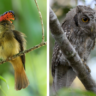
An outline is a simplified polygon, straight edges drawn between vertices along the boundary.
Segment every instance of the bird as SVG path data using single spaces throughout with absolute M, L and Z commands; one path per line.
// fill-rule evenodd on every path
M 10 10 L 11 11 L 8 11 L 4 13 L 1 15 L 0 16 L 0 58 L 3 60 L 7 60 L 13 56 L 14 55 L 20 52 L 25 50 L 26 41 L 25 38 L 25 34 L 16 30 L 15 31 L 15 26 L 13 24 L 13 20 L 15 20 L 15 16 L 14 12 Z M 17 90 L 21 90 L 22 88 L 26 88 L 29 84 L 29 82 L 25 72 L 25 54 L 21 55 L 23 56 L 19 56 L 9 61 L 12 65 L 14 69 L 15 79 L 15 89 Z
M 69 11 L 66 15 L 62 24 L 61 23 L 62 30 L 63 28 L 64 33 L 69 41 L 80 57 L 83 63 L 87 69 L 90 74 L 90 69 L 87 65 L 88 58 L 92 49 L 93 49 L 95 45 L 96 31 L 96 12 L 91 8 L 87 6 L 79 5 Z M 53 80 L 53 88 L 55 92 L 56 92 L 62 88 L 67 87 L 69 87 L 72 83 L 76 77 L 76 73 L 72 67 L 70 66 L 71 64 L 72 63 L 68 61 L 68 60 L 64 55 L 61 50 L 60 46 L 59 46 L 58 42 L 55 41 L 55 44 L 53 50 L 51 68 Z M 63 44 L 62 46 L 64 46 Z

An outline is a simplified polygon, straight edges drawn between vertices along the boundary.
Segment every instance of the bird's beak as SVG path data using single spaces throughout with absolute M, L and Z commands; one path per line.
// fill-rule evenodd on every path
M 91 30 L 91 32 L 93 32 L 93 28 L 94 29 L 92 25 Z
M 4 29 L 3 24 L 2 26 L 0 23 L 0 34 Z
M 93 25 L 92 23 L 91 32 L 96 32 L 96 24 L 94 23 Z

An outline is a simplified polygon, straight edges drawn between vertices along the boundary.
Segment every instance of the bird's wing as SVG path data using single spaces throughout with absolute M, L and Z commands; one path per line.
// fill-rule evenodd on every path
M 54 50 L 53 49 L 52 63 L 52 69 L 53 81 L 53 85 L 54 91 L 58 91 L 60 89 L 64 87 L 69 87 L 72 83 L 76 76 L 76 75 L 71 66 L 69 66 L 69 62 L 68 61 L 62 53 L 62 51 L 61 51 L 59 46 L 58 43 L 55 43 Z
M 75 73 L 70 65 L 70 63 L 67 59 L 63 54 L 60 47 L 59 48 L 59 44 L 56 42 L 54 47 L 52 59 L 52 68 L 53 82 L 53 86 L 55 90 L 53 91 L 58 91 L 60 89 L 64 87 L 69 87 L 72 83 L 76 76 L 76 73 Z M 68 27 L 68 22 L 66 19 L 62 25 L 62 29 L 63 27 L 64 32 L 66 35 L 67 39 L 69 39 L 71 35 L 69 34 L 72 34 L 70 27 L 69 25 Z
M 19 42 L 20 46 L 20 51 L 24 51 L 26 42 L 25 37 L 24 39 L 25 35 L 24 34 L 15 30 L 13 30 L 13 32 L 15 39 Z M 25 54 L 21 56 L 21 58 L 24 68 L 25 68 Z

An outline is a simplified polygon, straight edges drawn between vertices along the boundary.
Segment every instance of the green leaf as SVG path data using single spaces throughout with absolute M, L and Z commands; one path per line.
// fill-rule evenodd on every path
M 2 89 L 0 85 L 1 92 L 2 91 L 3 92 L 5 96 L 7 96 L 3 89 Z M 1 76 L 0 75 L 0 77 L 1 77 Z
M 60 96 L 96 96 L 96 94 L 95 94 L 92 92 L 88 91 L 84 91 L 77 89 L 65 88 L 62 89 L 57 92 L 57 95 Z
M 6 80 L 1 76 L 0 75 L 0 79 L 4 81 L 7 85 L 7 86 L 9 90 L 9 87 Z

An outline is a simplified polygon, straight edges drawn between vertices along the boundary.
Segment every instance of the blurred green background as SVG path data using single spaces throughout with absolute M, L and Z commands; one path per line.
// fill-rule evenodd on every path
M 78 5 L 82 5 L 89 6 L 94 9 L 96 10 L 96 0 L 48 0 L 50 1 L 50 5 L 53 10 L 58 18 L 61 24 L 63 23 L 61 22 L 63 22 L 66 15 L 70 9 L 74 8 Z M 78 78 L 77 76 L 76 78 L 71 85 L 70 88 L 66 89 L 61 89 L 58 94 L 58 96 L 95 96 L 96 94 L 95 95 L 91 95 L 90 91 L 89 93 L 86 93 L 85 90 L 86 90 L 84 86 Z M 91 75 L 95 82 L 96 82 L 96 46 L 95 44 L 95 48 L 92 50 L 90 55 L 88 59 L 88 63 L 87 63 L 89 67 L 91 70 Z M 49 73 L 50 77 L 49 81 L 50 87 L 50 96 L 53 96 L 54 90 L 52 90 L 53 76 L 52 78 L 51 68 L 51 64 L 52 56 L 54 45 L 55 40 L 53 38 L 51 34 L 51 31 L 50 33 L 50 67 L 49 71 L 50 75 Z M 71 93 L 70 91 L 71 88 Z
M 9 85 L 9 89 L 4 81 L 0 80 L 0 87 L 4 90 L 5 94 L 0 90 L 0 96 L 5 96 L 6 93 L 6 96 L 46 96 L 47 92 L 47 67 L 46 69 L 47 61 L 47 55 L 46 46 L 44 46 L 40 48 L 26 54 L 26 64 L 25 62 L 26 69 L 25 67 L 26 73 L 30 83 L 28 87 L 25 89 L 19 90 L 21 91 L 16 91 L 14 85 L 15 87 L 14 75 L 14 71 L 12 65 L 9 63 L 5 63 L 1 65 L 0 66 L 0 76 L 1 76 L 6 80 L 8 85 Z M 7 11 L 12 10 L 14 11 L 16 18 L 16 20 L 12 23 L 15 25 L 15 29 L 22 32 L 26 34 L 27 46 L 26 50 L 27 49 L 28 49 L 40 43 L 41 43 L 42 39 L 42 31 L 41 24 L 39 16 L 36 5 L 35 4 L 34 0 L 0 0 L 0 14 L 2 14 Z M 37 0 L 38 6 L 39 4 L 40 11 L 41 11 L 44 24 L 45 34 L 45 42 L 46 40 L 46 29 L 47 11 L 47 0 Z

